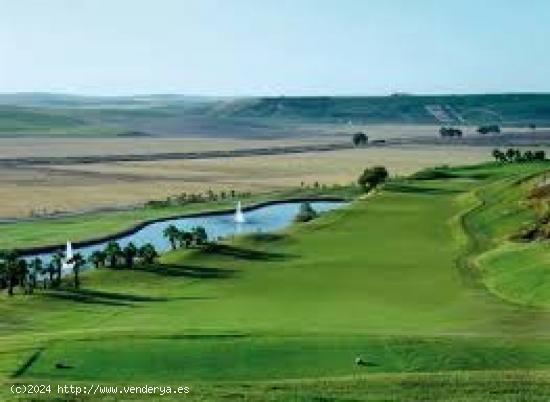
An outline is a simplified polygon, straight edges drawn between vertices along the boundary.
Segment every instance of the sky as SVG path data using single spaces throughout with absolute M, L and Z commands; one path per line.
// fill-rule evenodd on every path
M 426 94 L 446 93 L 550 92 L 550 1 L 546 0 L 0 0 L 0 92 L 54 92 L 99 95 L 118 95 L 156 93 L 234 96 L 261 95 L 381 95 L 397 92 Z

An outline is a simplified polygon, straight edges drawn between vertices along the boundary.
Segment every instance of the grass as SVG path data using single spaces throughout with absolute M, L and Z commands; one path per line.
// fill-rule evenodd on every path
M 550 389 L 550 344 L 548 337 L 550 312 L 504 301 L 481 286 L 494 275 L 484 270 L 483 255 L 503 244 L 505 232 L 530 215 L 518 202 L 529 177 L 548 168 L 544 165 L 487 165 L 453 169 L 453 178 L 426 180 L 397 180 L 381 193 L 275 235 L 252 235 L 232 240 L 208 252 L 180 250 L 164 255 L 159 265 L 128 270 L 101 270 L 84 274 L 82 292 L 38 292 L 34 297 L 1 297 L 0 313 L 4 319 L 0 328 L 0 372 L 6 382 L 42 383 L 171 384 L 191 385 L 191 400 L 472 400 L 544 400 Z M 512 282 L 525 284 L 523 291 L 532 292 L 531 279 L 518 269 Z M 481 270 L 482 282 L 468 276 L 473 268 Z M 356 367 L 354 358 L 360 354 L 367 365 Z M 55 369 L 57 362 L 63 362 L 73 368 Z M 462 270 L 457 268 L 457 261 L 466 260 Z

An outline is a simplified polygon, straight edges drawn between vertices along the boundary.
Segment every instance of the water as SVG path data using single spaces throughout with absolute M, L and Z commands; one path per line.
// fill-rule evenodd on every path
M 223 214 L 208 214 L 192 217 L 188 217 L 152 223 L 132 234 L 113 239 L 123 248 L 131 241 L 138 247 L 151 242 L 159 252 L 171 250 L 170 244 L 163 234 L 164 229 L 170 225 L 174 225 L 181 230 L 189 230 L 196 226 L 203 226 L 206 230 L 209 240 L 213 240 L 233 235 L 260 232 L 273 232 L 284 228 L 292 222 L 299 210 L 300 202 L 287 202 L 283 203 L 264 206 L 244 213 L 245 222 L 236 224 L 234 212 Z M 314 201 L 310 203 L 315 210 L 320 213 L 343 206 L 347 202 L 337 201 Z M 73 253 L 80 253 L 87 259 L 94 251 L 104 249 L 108 242 L 102 242 L 92 245 L 78 248 L 73 245 Z M 24 257 L 28 260 L 38 257 L 47 265 L 51 259 L 52 253 L 41 253 Z

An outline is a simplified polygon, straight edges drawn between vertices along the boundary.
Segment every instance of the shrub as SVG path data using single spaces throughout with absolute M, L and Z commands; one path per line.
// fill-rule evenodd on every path
M 314 219 L 318 216 L 318 214 L 313 208 L 309 202 L 303 202 L 300 206 L 299 212 L 298 213 L 295 218 L 296 223 L 297 222 L 306 222 L 310 221 Z
M 358 184 L 363 187 L 364 191 L 368 191 L 373 188 L 382 183 L 386 180 L 388 176 L 388 172 L 386 168 L 382 166 L 375 166 L 371 168 L 366 168 L 361 175 L 358 180 Z
M 358 147 L 367 145 L 368 141 L 368 136 L 362 132 L 359 132 L 354 134 L 352 139 L 354 146 Z

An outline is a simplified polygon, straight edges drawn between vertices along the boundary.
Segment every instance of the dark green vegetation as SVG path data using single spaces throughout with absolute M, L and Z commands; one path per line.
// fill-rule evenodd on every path
M 460 168 L 438 168 L 447 175 L 391 180 L 376 195 L 278 234 L 253 234 L 218 244 L 215 249 L 179 249 L 162 256 L 158 263 L 121 270 L 100 269 L 87 274 L 80 291 L 41 291 L 31 297 L 2 298 L 0 313 L 4 319 L 0 328 L 0 372 L 6 382 L 141 384 L 191 385 L 190 400 L 406 400 L 543 401 L 550 391 L 550 291 L 545 258 L 546 242 L 519 244 L 507 240 L 521 222 L 533 219 L 536 213 L 524 201 L 549 165 L 545 162 L 520 164 L 492 164 Z M 358 366 L 353 361 L 359 355 L 366 364 Z M 71 368 L 55 368 L 60 362 Z
M 509 148 L 505 151 L 501 151 L 500 149 L 493 149 L 492 154 L 493 158 L 498 162 L 505 163 L 503 162 L 516 163 L 522 163 L 537 162 L 546 160 L 546 154 L 544 150 L 534 150 L 536 151 L 528 150 L 522 153 L 520 149 Z
M 463 133 L 462 130 L 456 128 L 450 127 L 441 127 L 439 131 L 441 137 L 462 137 Z
M 318 217 L 318 214 L 309 202 L 303 202 L 300 206 L 299 212 L 298 213 L 295 218 L 296 223 L 297 222 L 308 222 Z
M 426 96 L 332 97 L 215 98 L 157 95 L 129 97 L 87 97 L 41 94 L 15 94 L 11 95 L 0 95 L 0 135 L 7 136 L 36 135 L 52 135 L 99 136 L 112 135 L 125 136 L 180 135 L 187 132 L 196 135 L 252 137 L 280 137 L 308 131 L 307 123 L 333 123 L 375 124 L 382 123 L 419 124 L 502 125 L 524 127 L 544 126 L 550 124 L 550 95 L 524 94 Z
M 382 166 L 375 166 L 370 168 L 366 168 L 362 173 L 358 179 L 358 183 L 365 192 L 367 192 L 375 188 L 382 183 L 387 180 L 389 174 L 386 168 Z

